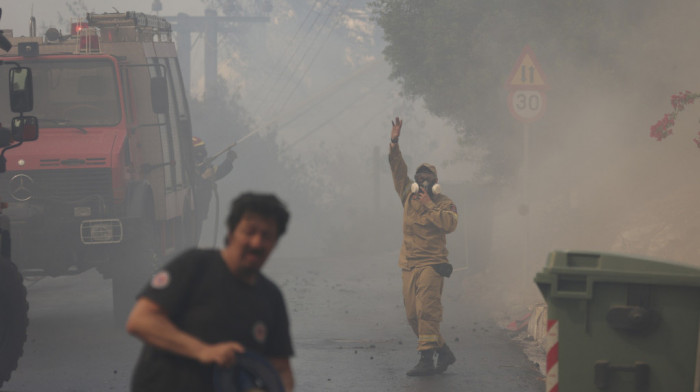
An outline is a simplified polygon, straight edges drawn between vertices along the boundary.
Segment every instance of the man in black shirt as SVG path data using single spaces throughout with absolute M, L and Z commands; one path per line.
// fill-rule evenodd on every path
M 228 232 L 223 250 L 190 250 L 180 255 L 152 277 L 150 284 L 141 293 L 127 321 L 127 331 L 145 342 L 132 378 L 132 391 L 214 391 L 213 366 L 229 367 L 235 364 L 237 354 L 250 350 L 263 355 L 278 372 L 287 392 L 293 390 L 293 376 L 289 359 L 293 354 L 287 311 L 280 289 L 261 273 L 261 269 L 280 238 L 284 234 L 289 217 L 287 209 L 275 196 L 246 193 L 234 200 L 227 222 Z

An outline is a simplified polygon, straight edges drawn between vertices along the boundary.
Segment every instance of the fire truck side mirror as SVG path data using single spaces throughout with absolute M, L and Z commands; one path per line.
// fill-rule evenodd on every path
M 12 126 L 11 133 L 13 141 L 22 142 L 27 142 L 36 140 L 39 135 L 38 119 L 34 116 L 20 116 L 12 119 Z
M 22 113 L 31 111 L 33 108 L 33 87 L 31 70 L 26 67 L 14 67 L 9 70 L 10 103 L 11 111 L 15 113 Z
M 167 82 L 165 77 L 151 77 L 151 99 L 153 112 L 156 113 L 163 114 L 168 113 L 168 95 Z

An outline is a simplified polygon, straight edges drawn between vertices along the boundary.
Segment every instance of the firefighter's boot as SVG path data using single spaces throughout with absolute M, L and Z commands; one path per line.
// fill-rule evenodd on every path
M 436 349 L 437 355 L 437 363 L 435 368 L 435 372 L 440 374 L 446 371 L 447 367 L 455 362 L 456 358 L 453 353 L 447 345 L 448 344 L 444 344 L 441 348 Z
M 433 358 L 435 351 L 434 349 L 420 351 L 420 357 L 419 361 L 416 366 L 407 372 L 407 376 L 426 376 L 435 374 L 435 368 Z

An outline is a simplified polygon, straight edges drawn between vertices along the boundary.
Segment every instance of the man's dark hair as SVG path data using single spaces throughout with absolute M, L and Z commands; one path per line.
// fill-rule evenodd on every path
M 278 239 L 285 233 L 290 214 L 284 204 L 273 194 L 259 194 L 248 192 L 240 195 L 232 202 L 230 212 L 227 218 L 227 226 L 229 231 L 233 232 L 245 213 L 252 213 L 265 218 L 271 218 L 275 220 L 277 225 L 277 237 Z

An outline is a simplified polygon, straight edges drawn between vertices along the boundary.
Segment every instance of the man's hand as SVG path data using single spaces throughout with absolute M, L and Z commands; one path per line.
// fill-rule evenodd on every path
M 417 192 L 415 198 L 421 202 L 426 207 L 433 203 L 427 191 L 421 187 L 421 188 L 418 193 Z
M 397 116 L 393 122 L 392 120 L 392 123 L 391 140 L 395 140 L 399 138 L 401 130 L 402 124 L 402 120 L 398 117 Z
M 232 162 L 237 158 L 237 154 L 233 150 L 229 150 L 226 154 L 226 158 L 225 159 L 230 161 Z
M 204 347 L 200 352 L 198 356 L 199 361 L 205 364 L 215 363 L 216 364 L 223 367 L 229 367 L 234 365 L 236 360 L 236 354 L 240 354 L 245 352 L 245 348 L 240 344 L 236 342 L 222 342 Z
M 196 337 L 177 328 L 169 318 L 164 309 L 154 301 L 146 297 L 141 297 L 136 303 L 127 321 L 126 327 L 128 332 L 148 344 L 170 352 L 194 359 L 206 364 L 217 364 L 221 366 L 232 366 L 235 362 L 236 354 L 246 351 L 240 343 L 230 341 L 213 344 L 205 343 Z

